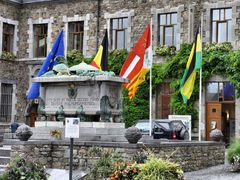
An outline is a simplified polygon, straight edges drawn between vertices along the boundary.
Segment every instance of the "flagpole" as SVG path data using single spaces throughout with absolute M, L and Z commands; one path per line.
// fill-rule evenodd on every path
M 201 136 L 202 124 L 202 120 L 201 122 L 202 118 L 202 66 L 201 66 L 200 70 L 200 74 L 199 89 L 199 129 L 198 127 L 199 131 L 199 141 L 201 141 Z M 203 13 L 201 13 L 201 22 L 200 31 L 201 35 L 200 33 L 201 41 L 201 48 L 202 46 L 202 31 L 203 17 Z M 202 60 L 202 52 L 201 54 L 201 62 Z
M 151 59 L 150 62 L 150 83 L 149 92 L 150 90 L 149 95 L 149 127 L 150 125 L 149 132 L 149 136 L 152 136 L 152 58 L 149 59 Z M 151 35 L 150 39 L 151 43 L 149 44 L 152 44 L 152 18 L 151 16 L 150 31 Z

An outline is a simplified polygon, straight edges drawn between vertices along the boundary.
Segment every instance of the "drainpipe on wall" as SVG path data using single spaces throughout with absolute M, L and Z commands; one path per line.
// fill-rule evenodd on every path
M 96 34 L 96 53 L 98 51 L 99 41 L 99 26 L 100 12 L 101 11 L 100 0 L 96 0 L 98 1 L 97 4 L 97 19 Z

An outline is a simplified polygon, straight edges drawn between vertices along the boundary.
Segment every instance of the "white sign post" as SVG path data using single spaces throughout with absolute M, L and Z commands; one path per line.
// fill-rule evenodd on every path
M 189 139 L 191 142 L 191 133 L 192 135 L 191 131 L 192 127 L 191 120 L 191 115 L 169 115 L 168 118 L 170 120 L 181 120 L 187 128 L 189 133 Z
M 78 118 L 66 118 L 65 121 L 65 138 L 79 138 L 79 129 L 80 119 Z
M 69 176 L 69 180 L 72 180 L 72 174 L 73 158 L 73 147 L 74 139 L 72 138 L 79 138 L 79 129 L 80 119 L 78 118 L 66 118 L 65 121 L 65 138 L 70 138 L 70 159 Z

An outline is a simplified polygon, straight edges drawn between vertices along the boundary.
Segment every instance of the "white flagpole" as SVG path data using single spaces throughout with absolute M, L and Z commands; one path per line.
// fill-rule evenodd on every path
M 202 123 L 202 66 L 200 69 L 200 74 L 199 89 L 199 129 L 198 127 L 199 131 L 199 141 L 201 141 L 201 137 Z M 201 35 L 200 33 L 201 41 L 201 48 L 202 46 L 202 33 L 203 17 L 203 12 L 201 15 L 201 22 L 200 31 Z M 201 54 L 201 61 L 202 59 L 202 52 Z
M 150 83 L 149 92 L 150 90 L 149 95 L 149 127 L 150 125 L 149 132 L 149 136 L 152 136 L 152 56 L 150 59 Z M 151 46 L 152 44 L 152 16 L 151 19 L 150 28 L 151 38 L 150 36 Z

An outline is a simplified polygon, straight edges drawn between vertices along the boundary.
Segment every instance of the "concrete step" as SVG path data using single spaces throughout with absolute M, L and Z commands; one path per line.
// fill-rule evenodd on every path
M 0 149 L 0 156 L 10 157 L 11 149 Z
M 0 165 L 0 176 L 6 171 L 7 165 Z
M 0 133 L 11 132 L 10 125 L 10 123 L 0 123 Z
M 6 139 L 17 139 L 16 135 L 14 134 L 16 133 L 4 133 L 4 134 L 3 138 Z
M 9 163 L 10 161 L 10 157 L 0 156 L 0 165 L 5 165 Z

